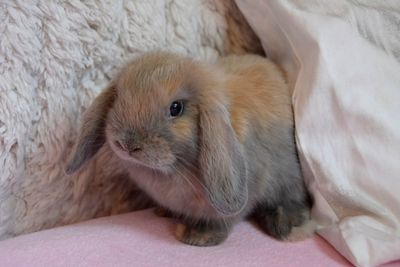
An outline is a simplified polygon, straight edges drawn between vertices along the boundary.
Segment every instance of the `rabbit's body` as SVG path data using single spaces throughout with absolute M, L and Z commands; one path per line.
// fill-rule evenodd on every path
M 150 169 L 139 165 L 140 166 L 127 166 L 132 178 L 139 187 L 143 190 L 157 203 L 162 207 L 168 209 L 169 211 L 195 219 L 216 219 L 221 217 L 210 204 L 204 199 L 206 199 L 201 189 L 202 188 L 200 184 L 196 182 L 191 172 L 182 170 L 179 174 L 167 174 Z
M 299 226 L 305 221 L 310 204 L 300 170 L 295 147 L 293 118 L 290 95 L 282 73 L 271 61 L 257 56 L 230 56 L 221 60 L 212 67 L 176 55 L 165 53 L 151 53 L 133 62 L 123 71 L 110 88 L 100 95 L 86 115 L 85 125 L 93 130 L 82 131 L 76 154 L 83 154 L 72 159 L 69 170 L 75 170 L 98 150 L 93 144 L 101 144 L 107 141 L 112 149 L 121 159 L 129 171 L 133 180 L 157 203 L 182 220 L 186 227 L 179 227 L 177 233 L 179 239 L 186 243 L 197 245 L 216 245 L 225 239 L 233 223 L 253 214 L 263 229 L 279 239 L 286 238 L 294 226 Z M 94 118 L 89 115 L 101 108 L 103 113 Z M 174 116 L 177 107 L 182 107 L 178 115 Z M 103 135 L 99 135 L 99 128 Z

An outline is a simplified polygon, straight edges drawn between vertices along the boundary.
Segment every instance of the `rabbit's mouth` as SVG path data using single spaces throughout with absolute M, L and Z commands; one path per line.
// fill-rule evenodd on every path
M 149 144 L 145 144 L 139 147 L 132 146 L 128 148 L 121 145 L 114 141 L 109 143 L 112 150 L 120 159 L 128 163 L 137 164 L 153 169 L 168 173 L 172 171 L 174 164 L 176 161 L 176 157 L 171 153 L 169 149 L 161 146 L 157 143 Z

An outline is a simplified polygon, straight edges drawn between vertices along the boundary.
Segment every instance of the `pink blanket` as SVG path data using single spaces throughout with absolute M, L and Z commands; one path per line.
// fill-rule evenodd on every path
M 277 242 L 263 233 L 249 222 L 244 222 L 236 226 L 227 241 L 220 246 L 204 248 L 189 246 L 176 241 L 174 237 L 174 230 L 175 224 L 173 220 L 157 217 L 149 210 L 122 215 L 102 218 L 82 223 L 39 232 L 0 242 L 0 266 L 24 266 L 140 266 L 273 266 L 322 266 L 326 267 L 335 266 L 350 266 L 348 262 L 321 238 L 317 237 L 302 242 L 292 243 Z

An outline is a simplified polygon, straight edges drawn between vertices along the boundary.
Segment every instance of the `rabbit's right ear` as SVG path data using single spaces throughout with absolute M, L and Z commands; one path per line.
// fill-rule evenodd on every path
M 225 215 L 231 216 L 240 212 L 246 206 L 248 199 L 248 179 L 246 162 L 244 156 L 242 146 L 237 139 L 236 135 L 230 121 L 228 109 L 224 106 L 223 101 L 219 101 L 216 96 L 208 99 L 208 105 L 203 103 L 203 108 L 200 113 L 200 146 L 199 163 L 206 191 L 206 195 L 214 208 L 219 212 Z
M 72 155 L 66 167 L 65 171 L 67 174 L 71 174 L 78 170 L 86 161 L 93 157 L 104 144 L 106 139 L 105 134 L 105 130 L 106 118 L 109 110 L 113 105 L 116 95 L 116 91 L 115 86 L 111 85 L 97 97 L 84 114 L 83 121 L 77 141 L 73 150 Z

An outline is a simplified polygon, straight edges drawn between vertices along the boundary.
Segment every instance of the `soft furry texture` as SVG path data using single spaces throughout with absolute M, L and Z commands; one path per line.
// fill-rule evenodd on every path
M 169 52 L 151 52 L 143 55 L 130 62 L 102 93 L 93 102 L 83 117 L 84 123 L 76 142 L 76 148 L 66 169 L 68 173 L 73 173 L 92 158 L 103 145 L 109 146 L 129 172 L 132 180 L 158 204 L 176 214 L 187 227 L 184 235 L 178 234 L 178 238 L 185 243 L 202 246 L 216 245 L 224 241 L 234 223 L 253 213 L 261 227 L 268 233 L 279 239 L 285 239 L 290 233 L 293 226 L 299 226 L 303 223 L 309 208 L 309 203 L 297 158 L 293 131 L 294 127 L 290 93 L 282 73 L 273 62 L 260 56 L 248 55 L 231 55 L 218 60 L 218 64 L 207 64 Z M 170 114 L 171 103 L 181 103 L 183 113 L 176 115 Z
M 175 0 L 127 1 L 67 1 L 57 4 L 46 1 L 11 1 L 0 3 L 0 179 L 0 238 L 111 214 L 125 212 L 145 205 L 135 187 L 131 184 L 113 156 L 103 151 L 79 173 L 71 177 L 65 176 L 63 171 L 66 159 L 77 133 L 81 115 L 92 100 L 104 87 L 120 65 L 132 56 L 145 51 L 161 48 L 213 61 L 218 55 L 234 52 L 239 53 L 246 51 L 261 52 L 259 43 L 232 1 L 195 0 L 191 1 Z

